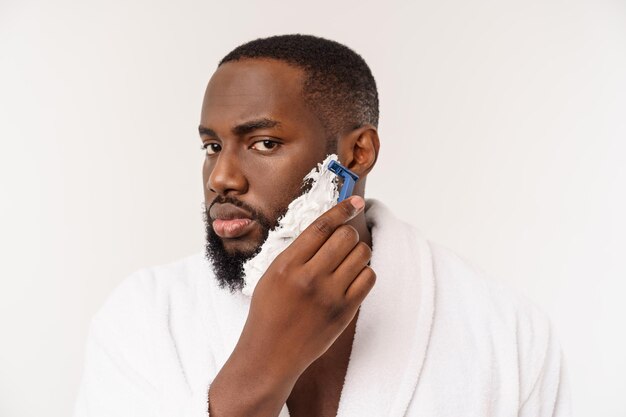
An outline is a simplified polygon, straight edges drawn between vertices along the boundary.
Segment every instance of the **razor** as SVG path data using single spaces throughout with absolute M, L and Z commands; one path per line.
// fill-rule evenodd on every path
M 335 160 L 331 160 L 327 168 L 338 176 L 343 179 L 343 183 L 340 191 L 338 199 L 338 203 L 342 201 L 348 197 L 352 195 L 353 189 L 356 182 L 360 177 L 336 161 Z

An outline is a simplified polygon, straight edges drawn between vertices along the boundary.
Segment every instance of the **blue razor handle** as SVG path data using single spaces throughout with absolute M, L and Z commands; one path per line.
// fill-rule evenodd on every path
M 338 197 L 338 203 L 342 201 L 351 195 L 353 191 L 354 186 L 356 182 L 360 177 L 336 161 L 335 160 L 331 160 L 327 168 L 338 176 L 343 177 L 343 184 Z

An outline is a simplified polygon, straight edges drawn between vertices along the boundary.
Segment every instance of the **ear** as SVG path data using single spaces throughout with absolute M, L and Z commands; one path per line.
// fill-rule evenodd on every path
M 379 153 L 379 139 L 376 127 L 370 124 L 366 124 L 349 132 L 338 140 L 338 158 L 341 163 L 360 177 L 367 175 L 371 170 L 375 164 Z

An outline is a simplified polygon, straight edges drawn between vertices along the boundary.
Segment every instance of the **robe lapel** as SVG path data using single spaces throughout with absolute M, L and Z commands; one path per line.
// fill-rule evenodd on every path
M 417 384 L 428 345 L 434 309 L 434 281 L 430 249 L 426 241 L 415 228 L 397 219 L 385 205 L 375 199 L 366 199 L 366 219 L 372 231 L 372 254 L 371 265 L 377 275 L 376 284 L 362 304 L 357 322 L 351 355 L 336 417 L 388 416 L 393 417 L 404 416 Z
M 377 275 L 376 284 L 362 304 L 357 322 L 351 355 L 336 417 L 403 417 L 416 388 L 428 346 L 434 309 L 434 279 L 429 245 L 416 229 L 396 218 L 392 212 L 378 200 L 366 199 L 366 218 L 372 232 L 372 254 L 371 265 Z M 216 291 L 216 296 L 224 299 L 214 301 L 220 306 L 220 313 L 231 319 L 228 325 L 212 323 L 207 315 L 206 326 L 219 326 L 210 333 L 223 335 L 220 341 L 214 340 L 216 371 L 221 368 L 234 348 L 245 322 L 250 298 L 239 293 L 233 303 L 233 295 L 223 291 Z M 278 417 L 290 417 L 286 403 Z M 205 388 L 204 378 L 198 386 Z M 210 268 L 206 263 L 205 268 L 208 272 Z

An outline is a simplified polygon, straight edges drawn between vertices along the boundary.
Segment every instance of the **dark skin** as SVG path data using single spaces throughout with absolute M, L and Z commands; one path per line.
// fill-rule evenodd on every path
M 212 384 L 209 394 L 211 416 L 261 415 L 275 416 L 286 401 L 292 417 L 336 415 L 352 345 L 360 304 L 374 284 L 376 274 L 366 265 L 371 256 L 371 236 L 362 210 L 354 212 L 347 200 L 328 212 L 305 232 L 272 264 L 255 289 L 248 318 L 237 347 Z M 267 59 L 246 59 L 221 65 L 211 78 L 204 97 L 200 127 L 201 139 L 208 149 L 203 169 L 204 193 L 207 206 L 219 195 L 236 198 L 273 219 L 299 194 L 302 178 L 326 156 L 326 132 L 321 122 L 302 96 L 303 70 L 279 61 Z M 379 148 L 376 127 L 367 125 L 341 133 L 338 140 L 339 161 L 360 176 L 353 194 L 363 197 L 366 177 L 375 164 Z M 227 251 L 252 251 L 262 244 L 261 228 L 255 223 L 247 234 L 236 238 L 222 238 Z M 314 228 L 322 219 L 325 227 Z M 301 282 L 311 282 L 310 286 L 303 288 Z M 330 309 L 333 314 L 325 314 L 324 308 Z

